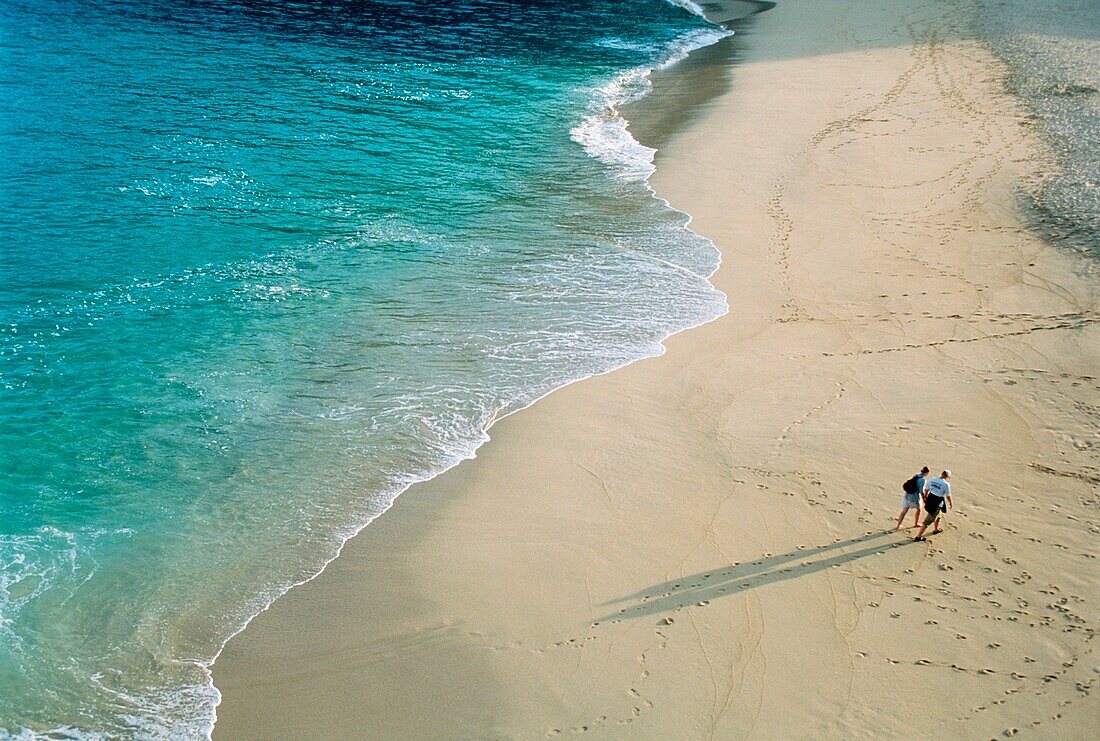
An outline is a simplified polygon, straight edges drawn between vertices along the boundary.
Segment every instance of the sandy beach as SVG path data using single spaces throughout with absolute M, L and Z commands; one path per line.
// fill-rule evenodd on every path
M 215 738 L 539 738 L 580 733 L 617 738 L 1005 737 L 1092 738 L 1100 724 L 1100 663 L 1092 641 L 1097 628 L 1100 461 L 1100 300 L 1095 261 L 1039 238 L 1024 196 L 1048 156 L 1025 108 L 1006 92 L 1006 69 L 973 34 L 975 2 L 785 2 L 738 25 L 736 35 L 657 75 L 654 94 L 626 112 L 640 141 L 660 147 L 652 186 L 719 247 L 724 262 L 711 281 L 729 297 L 727 316 L 667 339 L 665 355 L 568 386 L 496 424 L 476 458 L 406 492 L 316 579 L 291 591 L 231 640 L 213 668 L 221 693 Z M 954 502 L 943 533 L 921 544 L 894 529 L 904 481 L 921 465 L 953 471 Z M 677 97 L 683 98 L 677 115 L 660 114 Z

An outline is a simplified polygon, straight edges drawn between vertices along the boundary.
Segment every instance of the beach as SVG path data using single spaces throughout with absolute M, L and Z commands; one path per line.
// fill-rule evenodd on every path
M 666 354 L 569 385 L 496 423 L 476 457 L 407 490 L 316 578 L 284 594 L 228 643 L 212 668 L 220 696 L 214 738 L 535 738 L 575 734 L 651 738 L 990 737 L 1090 738 L 1100 720 L 1100 666 L 1093 645 L 1100 588 L 1096 543 L 1100 474 L 1100 303 L 1095 260 L 1044 238 L 1025 197 L 1050 155 L 1027 109 L 1007 91 L 1007 68 L 974 33 L 977 2 L 833 2 L 780 4 L 735 24 L 735 35 L 653 75 L 654 93 L 624 111 L 639 141 L 659 149 L 650 185 L 721 251 L 722 264 L 710 281 L 728 297 L 728 314 L 665 340 Z M 922 465 L 952 471 L 953 503 L 943 533 L 916 544 L 911 530 L 894 531 L 903 481 Z

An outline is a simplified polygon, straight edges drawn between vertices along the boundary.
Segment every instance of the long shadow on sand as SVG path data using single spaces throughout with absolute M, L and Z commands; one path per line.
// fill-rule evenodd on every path
M 598 619 L 602 621 L 618 618 L 634 618 L 663 613 L 703 602 L 708 602 L 771 584 L 804 576 L 901 547 L 912 542 L 908 537 L 899 540 L 900 535 L 891 530 L 874 533 L 822 546 L 798 550 L 728 567 L 698 573 L 660 584 L 604 604 L 604 606 L 621 605 L 615 612 Z M 855 550 L 843 550 L 864 543 L 874 544 Z M 887 536 L 895 536 L 885 541 L 881 540 Z M 827 555 L 835 551 L 843 551 L 834 555 Z

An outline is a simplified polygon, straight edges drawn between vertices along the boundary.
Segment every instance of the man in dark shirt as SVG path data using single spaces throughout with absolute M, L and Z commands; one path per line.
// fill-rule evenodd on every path
M 896 529 L 900 529 L 902 521 L 909 510 L 914 509 L 914 527 L 919 526 L 921 500 L 926 478 L 930 469 L 925 465 L 919 472 L 903 485 L 903 493 L 902 508 L 896 523 Z M 913 491 L 907 490 L 908 485 Z M 915 483 L 915 486 L 911 486 L 911 482 Z
M 928 479 L 923 488 L 926 516 L 922 526 L 914 539 L 919 541 L 924 539 L 924 534 L 929 525 L 935 524 L 933 534 L 940 533 L 940 517 L 949 505 L 953 509 L 953 502 L 949 480 L 951 475 L 949 470 L 944 470 L 939 476 Z

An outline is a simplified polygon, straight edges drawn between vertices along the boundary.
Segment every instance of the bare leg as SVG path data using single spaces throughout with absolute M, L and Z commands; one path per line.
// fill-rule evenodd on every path
M 922 525 L 914 539 L 915 540 L 921 540 L 927 528 L 927 525 Z
M 901 513 L 897 519 L 896 529 L 900 529 L 902 521 L 905 515 L 910 509 L 906 507 L 902 509 Z M 918 512 L 919 515 L 919 509 Z
M 914 527 L 919 527 L 920 521 L 920 517 L 921 507 L 916 507 L 915 510 L 914 523 Z

